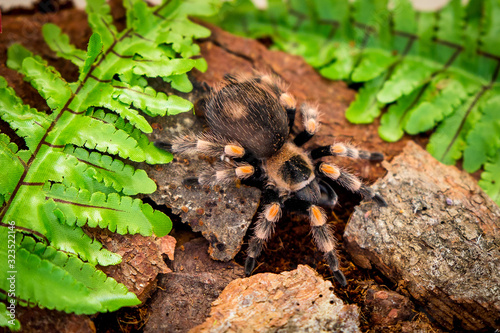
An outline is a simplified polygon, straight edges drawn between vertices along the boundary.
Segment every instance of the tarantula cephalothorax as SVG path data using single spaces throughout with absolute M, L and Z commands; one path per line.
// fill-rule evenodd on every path
M 285 205 L 292 207 L 308 214 L 314 241 L 324 256 L 336 280 L 343 286 L 348 283 L 339 268 L 336 250 L 336 242 L 324 211 L 320 206 L 334 206 L 337 202 L 337 196 L 330 184 L 335 181 L 352 192 L 360 193 L 366 199 L 371 199 L 381 206 L 387 205 L 383 198 L 361 182 L 358 178 L 333 164 L 320 161 L 323 156 L 344 156 L 380 162 L 384 156 L 380 153 L 371 153 L 357 149 L 347 143 L 334 143 L 328 146 L 319 147 L 309 152 L 301 148 L 319 129 L 318 110 L 305 104 L 300 107 L 304 128 L 292 141 L 289 137 L 295 118 L 296 108 L 295 99 L 288 93 L 280 81 L 270 75 L 261 75 L 241 80 L 231 75 L 226 75 L 224 84 L 213 92 L 205 104 L 205 112 L 210 131 L 200 135 L 189 134 L 176 138 L 172 143 L 156 142 L 156 146 L 183 154 L 201 154 L 214 157 L 220 157 L 214 168 L 204 170 L 198 179 L 201 184 L 223 184 L 238 180 L 245 184 L 260 188 L 263 192 L 260 207 L 260 213 L 249 245 L 245 268 L 246 275 L 250 275 L 255 267 L 256 259 L 260 254 L 265 243 L 270 237 Z

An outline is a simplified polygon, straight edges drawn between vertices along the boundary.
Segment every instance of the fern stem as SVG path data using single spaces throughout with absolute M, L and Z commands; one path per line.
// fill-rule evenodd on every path
M 444 153 L 443 152 L 442 161 L 448 153 L 454 143 L 458 137 L 462 129 L 465 124 L 466 120 L 473 108 L 484 94 L 488 90 L 492 88 L 498 76 L 500 69 L 500 57 L 496 57 L 497 59 L 497 64 L 489 84 L 482 87 L 469 107 L 466 112 L 457 130 L 454 135 L 453 139 L 451 140 Z
M 50 243 L 47 237 L 41 233 L 37 231 L 24 227 L 23 227 L 16 225 L 12 226 L 11 224 L 5 224 L 1 222 L 0 221 L 0 226 L 11 228 L 14 227 L 14 229 L 22 230 L 30 233 L 35 235 L 44 240 L 46 244 L 48 244 Z

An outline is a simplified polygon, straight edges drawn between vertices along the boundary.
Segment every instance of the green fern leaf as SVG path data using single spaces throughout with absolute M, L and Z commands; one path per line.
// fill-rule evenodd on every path
M 488 52 L 497 56 L 500 56 L 500 51 L 498 47 L 500 43 L 500 23 L 498 19 L 500 12 L 500 3 L 496 0 L 484 0 L 484 11 L 488 14 L 483 16 L 483 25 L 481 41 L 482 49 L 486 52 Z
M 67 170 L 61 173 L 65 175 L 63 179 L 50 179 L 55 182 L 64 182 L 69 187 L 74 187 L 85 182 L 86 178 L 102 183 L 107 187 L 111 187 L 117 192 L 122 192 L 126 195 L 134 195 L 140 193 L 151 193 L 156 190 L 156 186 L 153 180 L 149 178 L 144 170 L 137 169 L 107 155 L 103 155 L 97 152 L 93 152 L 89 154 L 87 150 L 71 146 L 67 146 L 58 162 L 51 164 L 60 167 L 69 164 L 73 164 L 67 167 Z M 55 169 L 52 173 L 56 173 Z M 90 188 L 84 187 L 88 190 Z
M 352 81 L 357 82 L 364 82 L 369 81 L 379 76 L 387 70 L 397 59 L 397 57 L 393 56 L 389 53 L 383 50 L 377 49 L 364 49 L 362 57 L 358 65 L 354 70 L 351 77 Z
M 330 65 L 327 66 L 320 69 L 320 74 L 328 78 L 333 80 L 348 79 L 354 67 L 355 63 L 355 58 L 358 54 L 358 50 L 357 50 L 349 45 L 338 45 L 334 53 L 334 62 Z
M 410 0 L 396 0 L 394 3 L 393 17 L 394 27 L 395 30 L 405 33 L 413 34 L 417 32 L 417 21 L 414 8 Z
M 430 75 L 440 68 L 433 63 L 427 62 L 423 59 L 410 59 L 408 58 L 397 67 L 391 77 L 385 83 L 381 90 L 377 95 L 377 99 L 382 103 L 391 103 L 404 96 L 409 94 L 419 87 L 425 84 Z
M 7 305 L 1 302 L 0 303 L 0 327 L 8 327 L 12 331 L 19 331 L 21 327 L 19 320 L 15 319 L 13 319 L 9 316 L 10 312 L 11 311 L 7 309 Z
M 454 164 L 457 160 L 461 158 L 466 145 L 466 138 L 467 134 L 480 117 L 480 113 L 478 109 L 476 96 L 472 95 L 451 115 L 442 122 L 439 125 L 431 137 L 427 146 L 427 150 L 436 158 L 445 164 Z
M 86 58 L 82 68 L 81 66 L 80 81 L 90 72 L 91 67 L 100 53 L 102 52 L 103 45 L 101 37 L 98 33 L 94 33 L 90 38 L 88 45 L 88 48 Z
M 380 116 L 382 104 L 377 101 L 376 95 L 384 81 L 384 77 L 381 76 L 366 83 L 360 90 L 354 102 L 352 102 L 346 111 L 346 117 L 350 122 L 358 124 L 365 124 L 373 122 L 374 119 Z
M 482 165 L 486 163 L 488 159 L 495 156 L 500 146 L 500 98 L 497 93 L 493 98 L 484 103 L 481 108 L 482 116 L 469 133 L 466 140 L 467 142 L 467 146 L 464 151 L 464 169 L 470 172 L 474 172 L 479 169 Z
M 57 113 L 61 110 L 72 94 L 70 87 L 67 83 L 53 67 L 46 65 L 45 61 L 39 61 L 32 57 L 26 57 L 22 62 L 20 72 L 25 75 L 25 80 L 31 83 L 34 88 L 38 90 L 40 94 L 46 101 L 49 107 Z
M 436 76 L 432 81 L 429 86 L 420 97 L 418 104 L 412 109 L 408 111 L 408 116 L 406 122 L 405 131 L 410 134 L 415 134 L 431 130 L 436 124 L 440 122 L 449 115 L 459 106 L 460 106 L 468 95 L 467 92 L 459 80 L 454 79 L 441 76 Z
M 117 83 L 114 87 L 114 92 L 112 93 L 112 97 L 125 104 L 130 105 L 142 110 L 150 116 L 155 116 L 159 115 L 164 116 L 167 111 L 170 116 L 176 114 L 190 110 L 192 107 L 191 103 L 174 95 L 168 96 L 161 92 L 157 92 L 153 89 L 149 87 L 142 88 L 138 86 L 132 87 L 125 83 Z M 176 76 L 175 74 L 171 76 Z
M 128 26 L 120 32 L 114 26 L 109 7 L 104 0 L 89 0 L 87 8 L 89 23 L 93 32 L 86 52 L 74 47 L 57 26 L 49 24 L 43 28 L 44 39 L 57 55 L 73 62 L 79 69 L 79 81 L 69 83 L 43 59 L 21 45 L 15 44 L 8 49 L 7 66 L 19 72 L 45 99 L 52 112 L 47 115 L 24 104 L 4 78 L 0 77 L 0 116 L 26 143 L 27 149 L 19 150 L 7 135 L 0 133 L 0 164 L 7 176 L 0 179 L 0 236 L 6 240 L 9 222 L 15 221 L 15 227 L 37 240 L 29 246 L 25 237 L 16 250 L 18 275 L 30 275 L 33 279 L 22 279 L 16 290 L 24 305 L 33 305 L 75 313 L 91 313 L 116 310 L 120 307 L 138 304 L 137 298 L 122 286 L 95 269 L 94 265 L 113 265 L 122 261 L 119 255 L 109 251 L 83 231 L 82 226 L 106 228 L 114 232 L 163 236 L 171 230 L 171 221 L 166 215 L 130 195 L 155 192 L 156 186 L 143 170 L 137 170 L 126 162 L 168 163 L 172 158 L 171 154 L 155 147 L 144 134 L 153 131 L 141 111 L 150 116 L 174 114 L 192 109 L 190 102 L 177 96 L 158 92 L 148 86 L 147 77 L 159 76 L 172 83 L 172 87 L 186 92 L 193 88 L 186 74 L 195 67 L 207 69 L 204 59 L 188 59 L 200 52 L 192 39 L 208 35 L 209 30 L 189 21 L 188 16 L 197 13 L 202 8 L 210 15 L 217 9 L 218 1 L 192 0 L 189 5 L 179 1 L 168 1 L 156 7 L 147 6 L 143 1 L 126 0 Z M 0 271 L 7 272 L 7 249 L 3 246 L 0 250 Z M 5 290 L 5 280 L 1 275 L 0 289 Z
M 91 265 L 82 261 L 78 258 L 58 251 L 54 248 L 35 241 L 29 237 L 24 237 L 18 243 L 20 247 L 26 249 L 34 255 L 39 256 L 42 260 L 46 260 L 70 273 L 77 281 L 82 283 L 90 292 L 91 297 L 99 302 L 103 310 L 114 311 L 121 307 L 121 303 L 125 300 L 131 305 L 136 305 L 140 303 L 133 293 L 128 292 L 125 286 L 116 282 L 115 280 L 106 276 L 103 272 L 98 270 Z
M 3 170 L 10 170 L 9 177 L 1 177 L 0 182 L 0 192 L 3 200 L 10 198 L 10 197 L 21 177 L 24 171 L 24 161 L 17 156 L 18 148 L 16 144 L 11 142 L 9 137 L 1 132 L 0 134 L 0 168 Z
M 143 151 L 145 155 L 145 162 L 149 164 L 167 163 L 171 161 L 173 157 L 172 154 L 164 150 L 157 149 L 141 131 L 128 122 L 126 122 L 121 118 L 114 114 L 110 113 L 106 113 L 101 109 L 97 109 L 93 110 L 89 110 L 89 116 L 99 120 L 104 123 L 111 124 L 120 130 L 122 130 L 137 142 L 137 147 Z
M 181 92 L 190 92 L 193 88 L 192 84 L 187 75 L 185 74 L 181 74 L 179 75 L 162 76 L 162 79 L 166 82 L 170 83 L 172 87 L 173 88 Z M 203 72 L 207 69 L 205 67 L 205 70 L 200 69 L 198 64 L 194 66 L 201 71 Z
M 382 115 L 380 122 L 380 126 L 378 130 L 380 137 L 386 141 L 393 142 L 397 141 L 403 137 L 404 133 L 404 129 L 407 123 L 407 111 L 411 108 L 415 101 L 418 97 L 420 91 L 415 91 L 408 95 L 403 97 L 399 99 L 396 103 L 391 105 L 388 109 L 387 112 Z
M 22 233 L 16 233 L 15 262 L 15 269 L 10 270 L 16 276 L 30 276 L 30 279 L 23 279 L 23 283 L 16 283 L 16 299 L 26 306 L 35 300 L 40 307 L 81 314 L 90 314 L 101 311 L 113 311 L 124 305 L 132 306 L 140 303 L 136 296 L 114 280 L 110 278 L 90 264 L 86 264 L 78 258 L 59 251 L 52 247 L 36 242 L 31 238 L 23 238 Z M 8 271 L 0 273 L 1 280 L 0 287 L 4 290 L 9 290 Z M 2 250 L 0 256 L 2 260 L 7 261 L 6 251 Z M 6 228 L 1 228 L 2 237 L 7 239 Z
M 93 0 L 87 2 L 87 6 L 86 9 L 88 17 L 88 21 L 91 28 L 93 32 L 99 34 L 104 48 L 107 49 L 115 42 L 118 32 L 115 26 L 114 26 L 110 8 L 107 4 L 105 0 Z
M 85 61 L 86 57 L 86 51 L 78 49 L 73 45 L 71 44 L 68 36 L 62 33 L 61 29 L 57 26 L 53 24 L 49 23 L 42 26 L 42 32 L 45 40 L 52 50 L 56 50 L 57 56 L 64 58 L 69 60 L 77 66 L 82 67 Z
M 153 212 L 149 205 L 144 204 L 138 199 L 134 199 L 114 193 L 108 195 L 98 192 L 92 194 L 88 191 L 84 189 L 68 188 L 59 184 L 55 184 L 48 188 L 43 189 L 48 200 L 43 204 L 50 207 L 48 210 L 54 211 L 60 220 L 71 226 L 75 225 L 82 226 L 87 224 L 91 227 L 107 228 L 113 232 L 117 232 L 121 234 L 132 234 L 141 233 L 146 236 L 151 235 L 153 231 L 158 236 L 164 236 L 170 231 L 170 227 L 168 218 L 159 212 Z M 135 224 L 130 224 L 127 220 L 133 220 Z
M 485 164 L 484 171 L 481 175 L 481 179 L 479 182 L 479 184 L 485 191 L 497 204 L 500 200 L 500 183 L 498 180 L 498 175 L 500 172 L 500 150 L 496 152 L 494 157 L 489 159 L 487 163 Z
M 29 148 L 37 146 L 50 125 L 50 122 L 45 115 L 32 108 L 23 104 L 20 98 L 16 96 L 13 89 L 7 86 L 7 83 L 3 77 L 0 77 L 0 100 L 0 110 L 3 110 L 0 114 L 1 119 L 10 124 L 11 128 L 15 130 L 17 135 L 23 138 Z M 22 154 L 22 161 L 27 162 L 31 154 Z

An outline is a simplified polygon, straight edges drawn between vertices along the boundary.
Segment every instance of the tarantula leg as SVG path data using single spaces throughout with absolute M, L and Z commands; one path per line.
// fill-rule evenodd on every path
M 170 151 L 172 150 L 172 143 L 164 141 L 156 141 L 155 143 L 154 141 L 154 146 L 158 148 L 163 150 Z
M 175 138 L 172 143 L 160 142 L 156 142 L 155 145 L 159 148 L 172 151 L 176 153 L 189 155 L 190 154 L 201 154 L 212 157 L 227 156 L 234 158 L 242 158 L 245 154 L 245 149 L 237 143 L 228 143 L 212 134 L 208 133 L 197 135 L 191 133 Z
M 238 179 L 245 179 L 251 177 L 255 172 L 255 168 L 250 164 L 245 162 L 243 163 L 231 163 L 224 161 L 216 163 L 215 168 L 208 168 L 203 170 L 199 178 L 199 182 L 204 185 L 224 184 L 228 184 L 237 180 Z
M 345 287 L 347 284 L 346 278 L 340 270 L 336 252 L 336 241 L 331 228 L 327 223 L 326 213 L 319 207 L 312 204 L 308 209 L 309 213 L 313 238 L 319 250 L 324 253 L 324 257 L 335 279 L 339 282 L 341 286 Z
M 322 176 L 325 176 L 330 179 L 338 183 L 350 191 L 354 193 L 358 193 L 362 195 L 364 199 L 368 200 L 372 200 L 380 206 L 385 207 L 387 206 L 387 202 L 378 194 L 377 194 L 369 187 L 363 184 L 359 178 L 346 171 L 342 170 L 338 167 L 332 164 L 323 162 L 318 164 L 316 168 L 316 173 Z
M 263 246 L 274 232 L 275 224 L 279 219 L 281 215 L 281 206 L 279 202 L 274 202 L 264 206 L 262 212 L 259 216 L 257 223 L 254 229 L 254 235 L 250 241 L 247 257 L 245 263 L 245 274 L 249 277 L 255 267 L 256 259 L 260 256 Z
M 262 197 L 262 207 L 257 220 L 256 225 L 253 231 L 254 235 L 250 240 L 247 255 L 245 262 L 245 273 L 247 276 L 251 275 L 255 267 L 256 260 L 260 255 L 265 244 L 272 235 L 274 231 L 275 225 L 281 216 L 282 212 L 281 205 L 282 207 L 282 200 L 280 197 L 278 192 L 273 188 L 268 188 L 264 190 Z
M 331 186 L 322 179 L 320 179 L 318 183 L 322 194 L 324 193 L 326 195 L 326 199 L 322 196 L 318 201 L 318 204 L 326 206 L 334 207 L 337 203 L 338 201 L 338 197 L 334 190 L 333 190 Z
M 287 113 L 289 129 L 290 133 L 291 131 L 295 121 L 296 111 L 296 102 L 294 98 L 291 94 L 285 92 L 284 94 L 282 91 L 280 97 L 279 95 L 279 100 L 285 109 Z
M 384 158 L 383 154 L 379 152 L 371 152 L 360 150 L 349 144 L 345 143 L 337 143 L 327 146 L 322 146 L 315 149 L 311 151 L 311 157 L 314 159 L 318 159 L 325 156 L 343 156 L 353 158 L 357 158 L 364 159 L 372 161 L 382 161 Z
M 300 147 L 312 138 L 319 128 L 319 113 L 316 108 L 310 106 L 306 104 L 302 104 L 300 110 L 302 115 L 304 130 L 297 135 L 294 140 L 294 144 Z

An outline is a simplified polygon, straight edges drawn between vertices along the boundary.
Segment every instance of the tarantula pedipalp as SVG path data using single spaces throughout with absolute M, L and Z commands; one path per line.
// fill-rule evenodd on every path
M 326 261 L 336 280 L 344 287 L 347 282 L 339 267 L 336 251 L 336 242 L 324 211 L 320 206 L 334 206 L 337 202 L 337 196 L 330 184 L 336 182 L 353 192 L 359 193 L 366 199 L 371 199 L 381 206 L 388 206 L 383 198 L 361 182 L 358 178 L 335 165 L 321 160 L 323 156 L 342 156 L 378 161 L 384 159 L 382 154 L 363 151 L 345 143 L 335 143 L 308 151 L 300 147 L 312 138 L 319 128 L 318 111 L 314 108 L 305 104 L 299 108 L 302 115 L 304 130 L 296 135 L 294 139 L 289 138 L 295 118 L 296 102 L 279 80 L 266 74 L 245 79 L 240 79 L 226 74 L 224 84 L 210 95 L 205 104 L 205 115 L 211 131 L 198 135 L 189 134 L 176 138 L 172 143 L 156 142 L 156 146 L 182 154 L 201 154 L 213 157 L 221 157 L 214 167 L 203 171 L 199 178 L 201 184 L 229 183 L 238 179 L 244 184 L 260 188 L 263 192 L 260 205 L 258 219 L 249 245 L 245 268 L 246 275 L 250 275 L 266 241 L 270 238 L 285 206 L 292 204 L 295 210 L 306 212 L 309 216 L 313 238 L 319 250 L 323 252 Z

